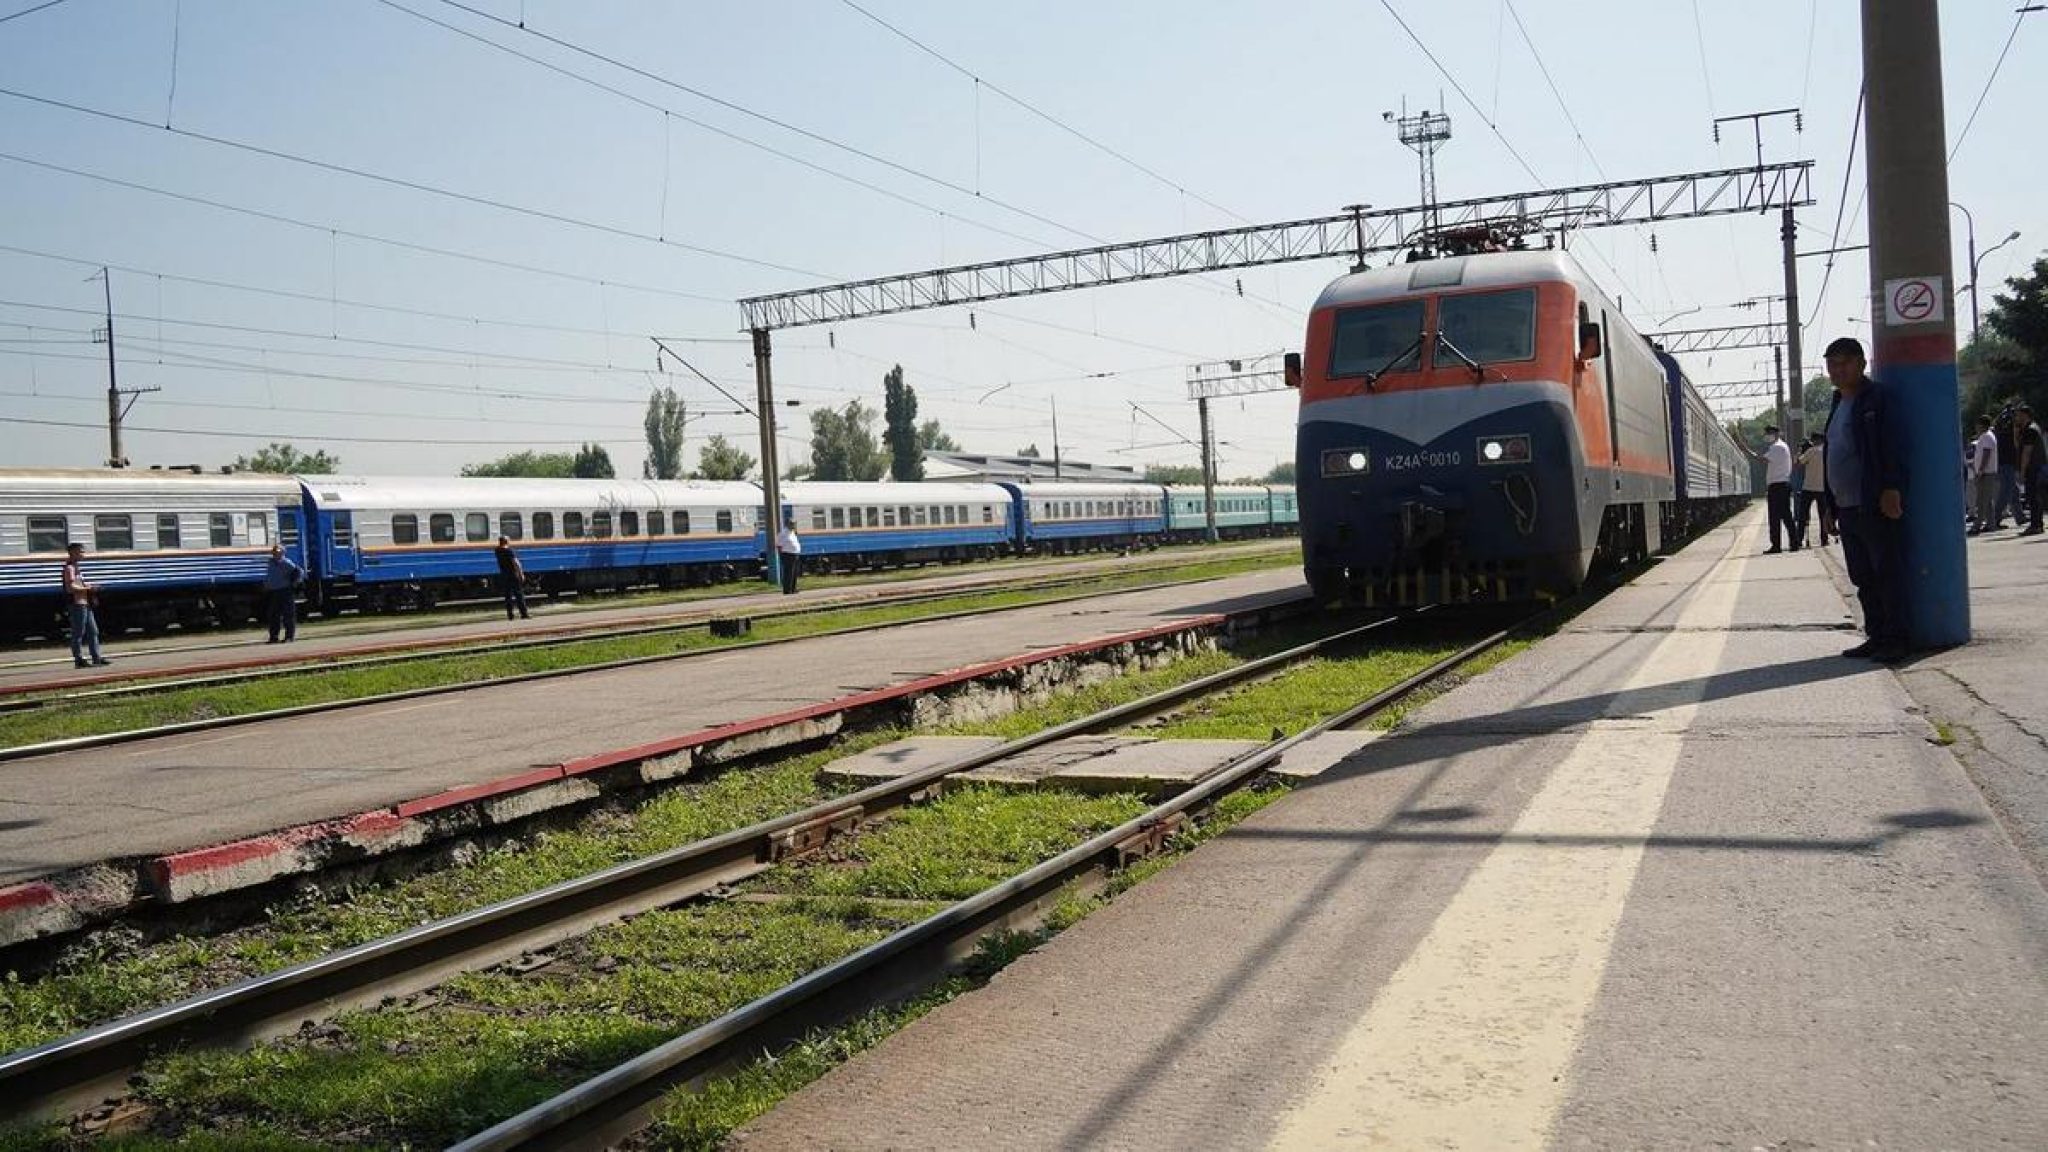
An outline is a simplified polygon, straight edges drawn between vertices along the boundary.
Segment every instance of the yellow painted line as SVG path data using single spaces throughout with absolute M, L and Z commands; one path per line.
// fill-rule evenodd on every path
M 1552 772 L 1504 840 L 1483 860 L 1318 1073 L 1307 1094 L 1283 1117 L 1270 1146 L 1276 1149 L 1542 1149 L 1566 1092 L 1584 1022 L 1593 1004 L 1627 899 L 1708 678 L 1720 663 L 1747 554 L 1720 560 L 1679 617 L 1680 631 L 1665 637 L 1624 685 L 1628 692 L 1672 684 L 1628 716 L 1596 721 Z M 1549 846 L 1542 837 L 1607 837 L 1605 846 Z

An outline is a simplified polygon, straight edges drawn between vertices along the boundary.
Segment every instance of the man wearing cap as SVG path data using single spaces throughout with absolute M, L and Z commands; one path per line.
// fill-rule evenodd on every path
M 2020 486 L 2027 498 L 2028 524 L 2017 534 L 2021 536 L 2040 535 L 2043 531 L 2043 497 L 2048 494 L 2048 438 L 2044 438 L 2041 425 L 2036 421 L 2029 405 L 2022 403 L 2015 410 L 2015 441 L 2019 450 L 2018 477 Z
M 1902 596 L 1901 520 L 1903 516 L 1902 443 L 1882 386 L 1865 375 L 1867 363 L 1861 343 L 1846 336 L 1830 343 L 1825 352 L 1826 371 L 1837 392 L 1826 424 L 1824 455 L 1827 491 L 1836 516 L 1845 562 L 1864 614 L 1865 641 L 1842 654 L 1890 663 L 1907 655 Z
M 1769 542 L 1768 555 L 1783 551 L 1782 544 L 1788 540 L 1793 551 L 1801 547 L 1801 539 L 1793 517 L 1791 480 L 1792 472 L 1792 456 L 1789 446 L 1783 440 L 1776 425 L 1767 425 L 1764 430 L 1767 440 L 1767 446 L 1761 456 L 1765 464 Z
M 98 591 L 97 586 L 84 580 L 80 565 L 86 549 L 82 543 L 72 542 L 67 545 L 67 558 L 62 568 L 63 590 L 69 607 L 70 643 L 75 667 L 105 666 L 111 663 L 101 655 L 99 630 L 93 608 L 93 600 Z M 90 652 L 90 663 L 85 657 Z

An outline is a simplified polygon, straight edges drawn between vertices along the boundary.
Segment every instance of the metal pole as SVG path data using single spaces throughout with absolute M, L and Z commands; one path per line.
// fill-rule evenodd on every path
M 1200 426 L 1201 456 L 1205 502 L 1205 540 L 1210 543 L 1218 543 L 1219 535 L 1216 522 L 1215 481 L 1215 466 L 1208 397 L 1200 397 L 1198 401 L 1198 413 Z
M 1776 423 L 1781 430 L 1791 426 L 1794 436 L 1800 435 L 1797 424 L 1788 424 L 1786 399 L 1787 395 L 1784 348 L 1780 345 L 1773 346 L 1776 387 Z M 1788 443 L 1797 442 L 1788 438 Z
M 757 327 L 751 332 L 757 384 L 757 413 L 760 424 L 762 484 L 764 496 L 765 577 L 772 584 L 780 584 L 780 564 L 777 543 L 781 525 L 780 486 L 775 424 L 776 414 L 771 371 L 771 332 Z
M 1054 454 L 1053 458 L 1055 479 L 1063 479 L 1062 466 L 1062 459 L 1058 429 L 1056 396 L 1050 398 Z
M 1788 432 L 1788 443 L 1796 444 L 1804 439 L 1805 384 L 1802 355 L 1802 341 L 1797 263 L 1795 247 L 1796 227 L 1793 208 L 1788 204 L 1783 210 L 1781 237 L 1783 242 L 1785 327 L 1786 335 L 1784 348 L 1791 401 L 1789 414 L 1781 409 L 1781 424 Z
M 108 368 L 108 388 L 107 392 L 109 448 L 108 467 L 117 469 L 126 466 L 122 448 L 121 427 L 122 418 L 121 397 L 116 378 L 116 361 L 114 324 L 111 308 L 111 274 L 107 267 L 103 265 L 102 274 L 106 304 L 106 332 Z
M 1977 287 L 1977 277 L 1978 261 L 1974 236 L 1974 217 L 1968 208 L 1952 200 L 1948 205 L 1962 212 L 1966 219 L 1967 251 L 1969 271 L 1969 286 L 1972 308 L 1972 318 L 1971 341 L 1976 341 L 1979 323 Z
M 1901 595 L 1909 646 L 1919 649 L 1956 645 L 1970 640 L 1967 558 L 1961 517 L 1962 489 L 1956 449 L 1959 423 L 1940 36 L 1937 0 L 1862 0 L 1863 60 L 1867 91 L 1866 167 L 1869 185 L 1874 354 L 1872 376 L 1885 387 L 1903 450 L 1904 517 L 1898 534 L 1903 560 Z

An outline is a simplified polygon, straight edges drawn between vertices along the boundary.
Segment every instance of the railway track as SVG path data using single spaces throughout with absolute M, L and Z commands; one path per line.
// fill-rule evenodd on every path
M 648 910 L 685 902 L 822 847 L 899 809 L 937 796 L 947 779 L 1062 739 L 1130 724 L 1279 671 L 1413 617 L 1409 613 L 1354 626 L 1201 679 L 797 811 L 83 1031 L 0 1059 L 0 1097 L 42 1115 L 61 1115 L 115 1091 L 150 1055 L 179 1047 L 243 1044 L 290 1030 L 306 1020 L 411 994 Z M 979 936 L 993 927 L 1018 922 L 1065 884 L 1148 854 L 1223 794 L 1256 778 L 1291 748 L 1323 732 L 1367 719 L 1508 638 L 1513 628 L 1496 632 L 1325 721 L 1230 759 L 1180 794 L 1133 819 L 716 1020 L 711 1021 L 463 1142 L 464 1149 L 596 1146 L 643 1123 L 648 1107 L 668 1089 L 846 1016 L 881 993 L 926 985 Z
M 849 635 L 907 625 L 968 618 L 1093 599 L 1101 596 L 1201 583 L 1214 576 L 1194 576 L 1022 601 L 821 630 L 797 636 L 758 639 L 445 684 L 0 748 L 0 763 L 59 752 L 106 746 L 471 690 L 673 661 L 832 636 Z M 159 680 L 50 696 L 0 701 L 0 713 L 19 713 L 59 704 L 113 700 L 197 687 L 219 687 L 279 677 L 374 668 L 420 661 L 710 630 L 726 617 L 703 615 L 674 620 L 507 641 L 468 643 L 365 657 L 253 668 L 209 676 Z M 1004 591 L 1040 592 L 1096 583 L 1121 575 L 1096 573 L 1017 584 L 922 591 L 916 593 L 819 604 L 746 615 L 749 622 L 800 618 L 834 612 L 888 609 Z

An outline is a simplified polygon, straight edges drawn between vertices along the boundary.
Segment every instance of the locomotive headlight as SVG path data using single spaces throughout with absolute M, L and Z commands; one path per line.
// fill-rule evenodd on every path
M 1345 458 L 1347 466 L 1353 471 L 1364 471 L 1367 459 L 1363 452 L 1354 452 Z
M 1502 436 L 1481 437 L 1477 446 L 1477 458 L 1482 465 L 1508 465 L 1530 463 L 1533 455 L 1531 439 L 1526 433 Z
M 1335 448 L 1323 450 L 1320 459 L 1320 472 L 1323 477 L 1334 478 L 1361 475 L 1370 471 L 1370 458 L 1366 450 L 1361 448 Z

